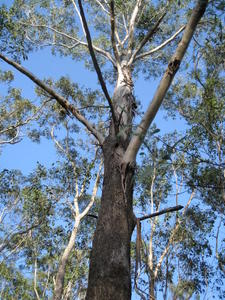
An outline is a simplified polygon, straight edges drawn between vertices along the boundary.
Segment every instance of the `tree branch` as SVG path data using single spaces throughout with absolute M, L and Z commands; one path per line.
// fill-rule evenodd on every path
M 186 25 L 183 26 L 174 34 L 168 39 L 158 46 L 151 50 L 136 56 L 136 59 L 134 61 L 138 60 L 153 54 L 154 53 L 162 49 L 163 48 L 172 41 L 185 29 Z
M 34 268 L 34 288 L 33 286 L 37 300 L 40 300 L 40 298 L 37 288 L 37 257 L 35 257 Z
M 62 298 L 63 290 L 64 286 L 64 282 L 66 267 L 68 262 L 69 256 L 74 246 L 77 234 L 77 233 L 81 219 L 85 216 L 93 205 L 97 193 L 103 161 L 101 159 L 101 161 L 93 189 L 91 199 L 89 203 L 83 211 L 81 214 L 79 211 L 78 200 L 82 195 L 84 191 L 82 187 L 80 193 L 78 193 L 78 189 L 74 198 L 75 214 L 75 222 L 70 236 L 69 241 L 64 251 L 60 260 L 55 283 L 53 300 L 58 300 Z M 86 182 L 86 177 L 83 182 L 82 186 L 85 186 Z
M 83 20 L 77 6 L 75 1 L 73 0 L 71 0 L 75 9 L 80 20 L 81 25 L 82 29 L 83 32 L 86 37 L 86 33 Z
M 135 59 L 137 55 L 149 40 L 150 40 L 157 30 L 161 22 L 165 16 L 166 14 L 166 12 L 164 12 L 161 17 L 160 17 L 156 23 L 153 28 L 150 29 L 144 38 L 138 46 L 137 48 L 132 55 L 128 63 L 130 65 L 132 64 Z
M 35 27 L 40 28 L 45 28 L 50 30 L 58 34 L 71 40 L 76 42 L 75 44 L 71 46 L 67 46 L 67 48 L 71 49 L 78 45 L 84 46 L 88 48 L 88 44 L 87 43 L 80 40 L 79 39 L 59 30 L 47 25 L 37 24 L 38 25 L 25 23 L 23 22 L 19 22 L 23 25 Z M 116 64 L 112 57 L 111 57 L 110 53 L 96 46 L 92 43 L 93 49 L 100 54 L 106 58 L 110 60 L 113 65 L 116 66 Z M 59 45 L 65 47 L 65 45 L 63 44 Z M 32 42 L 34 42 L 33 40 Z
M 138 219 L 141 221 L 161 215 L 166 213 L 171 212 L 177 211 L 182 209 L 183 207 L 182 205 L 178 205 L 178 206 L 171 207 L 166 209 L 160 210 L 162 211 L 157 212 L 144 216 Z
M 17 236 L 21 235 L 21 236 L 30 232 L 31 230 L 36 228 L 40 226 L 41 224 L 41 222 L 36 223 L 38 224 L 34 224 L 29 227 L 30 228 L 24 229 L 22 230 L 14 233 L 8 238 L 9 239 L 0 244 L 0 254 L 9 244 L 10 246 L 10 242 Z
M 12 66 L 20 72 L 22 73 L 29 78 L 46 92 L 50 95 L 68 112 L 72 113 L 72 115 L 84 125 L 89 131 L 91 133 L 94 135 L 101 145 L 103 144 L 104 139 L 100 132 L 96 130 L 96 128 L 91 124 L 89 122 L 75 107 L 71 105 L 67 99 L 60 95 L 56 92 L 50 87 L 25 68 L 19 64 L 14 61 L 11 60 L 2 54 L 0 52 L 0 59 L 4 60 L 7 63 Z
M 175 52 L 170 61 L 162 79 L 161 80 L 152 101 L 149 106 L 141 121 L 134 134 L 124 155 L 123 160 L 123 164 L 126 165 L 134 161 L 135 161 L 137 153 L 141 145 L 149 127 L 154 119 L 156 114 L 158 111 L 167 92 L 178 69 L 190 42 L 198 23 L 203 15 L 207 6 L 208 2 L 207 0 L 199 0 L 196 6 L 193 11 L 186 27 L 182 38 Z
M 132 14 L 130 20 L 129 27 L 128 32 L 129 30 L 129 37 L 128 48 L 128 52 L 131 52 L 131 50 L 133 42 L 134 30 L 136 18 L 140 8 L 142 4 L 142 0 L 137 0 L 137 1 Z
M 110 12 L 111 28 L 111 41 L 113 49 L 114 55 L 116 59 L 116 62 L 119 63 L 120 61 L 120 59 L 117 47 L 115 41 L 115 18 L 114 5 L 114 1 L 112 0 L 110 2 Z
M 108 93 L 108 91 L 103 78 L 101 71 L 99 66 L 93 49 L 92 42 L 89 30 L 82 5 L 81 0 L 78 0 L 78 2 L 80 10 L 81 17 L 83 22 L 84 28 L 86 35 L 89 51 L 98 77 L 101 87 L 109 104 L 111 111 L 114 124 L 117 124 L 117 120 L 114 109 L 112 101 Z
M 111 15 L 109 11 L 106 9 L 105 8 L 103 4 L 98 0 L 95 0 L 97 3 L 107 15 L 108 16 L 110 16 Z M 119 34 L 118 34 L 116 26 L 115 25 L 115 29 L 114 32 L 116 37 L 119 44 L 122 45 L 122 42 L 120 40 Z M 119 25 L 123 26 L 124 25 L 118 22 Z M 109 4 L 106 2 L 105 0 L 105 4 Z
M 97 219 L 98 219 L 98 216 L 97 216 L 93 214 L 88 214 L 85 216 L 91 217 Z
M 12 138 L 8 140 L 0 140 L 0 145 L 9 143 L 10 144 L 14 144 L 20 141 L 21 137 L 22 136 L 19 136 L 20 131 L 19 129 L 24 126 L 26 125 L 33 120 L 37 119 L 39 116 L 39 114 L 47 102 L 51 101 L 53 99 L 49 99 L 46 101 L 44 101 L 40 108 L 38 108 L 36 112 L 33 115 L 22 121 L 20 121 L 13 125 L 11 125 L 8 127 L 0 131 L 0 135 L 7 135 L 7 132 L 10 132 L 10 130 L 15 130 L 16 128 L 16 135 Z M 13 119 L 13 115 L 17 112 L 15 111 L 14 111 L 12 112 L 6 116 L 4 117 L 7 119 L 12 116 Z

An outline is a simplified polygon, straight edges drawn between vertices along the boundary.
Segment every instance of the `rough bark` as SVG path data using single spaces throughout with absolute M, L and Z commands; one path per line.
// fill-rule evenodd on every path
M 119 133 L 115 134 L 114 126 L 111 126 L 110 134 L 103 144 L 104 168 L 104 178 L 101 203 L 101 207 L 99 212 L 97 226 L 94 237 L 90 261 L 89 277 L 89 281 L 86 300 L 96 300 L 105 299 L 109 300 L 130 299 L 131 295 L 130 252 L 130 242 L 132 233 L 135 226 L 135 218 L 133 214 L 132 200 L 133 192 L 133 181 L 134 169 L 131 165 L 126 171 L 126 178 L 123 177 L 121 169 L 122 158 L 130 139 L 132 116 L 132 104 L 133 98 L 130 86 L 122 84 L 119 79 L 113 98 L 116 113 L 120 121 Z
M 122 180 L 120 167 L 121 161 L 121 155 L 125 151 L 122 147 L 118 145 L 116 140 L 109 137 L 103 145 L 105 169 L 101 206 L 99 214 L 97 226 L 94 238 L 90 262 L 89 283 L 86 299 L 90 300 L 109 299 L 130 299 L 131 295 L 130 262 L 130 242 L 135 223 L 133 215 L 132 203 L 133 183 L 132 184 L 133 172 L 132 168 L 128 172 L 129 174 L 126 179 L 125 194 Z

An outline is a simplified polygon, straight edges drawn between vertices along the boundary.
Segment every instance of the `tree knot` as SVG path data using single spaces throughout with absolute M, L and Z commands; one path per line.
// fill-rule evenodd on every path
M 179 60 L 175 58 L 176 59 L 174 59 L 171 61 L 170 62 L 168 65 L 168 69 L 167 71 L 169 75 L 175 75 L 175 74 L 177 71 L 180 65 L 180 60 Z

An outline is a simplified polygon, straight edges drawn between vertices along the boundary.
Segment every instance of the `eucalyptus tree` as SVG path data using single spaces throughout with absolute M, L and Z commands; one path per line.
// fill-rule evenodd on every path
M 51 297 L 68 299 L 73 296 L 81 294 L 86 287 L 87 273 L 87 263 L 89 252 L 89 241 L 93 233 L 93 221 L 87 220 L 80 225 L 81 221 L 93 206 L 96 195 L 100 177 L 101 165 L 99 171 L 95 173 L 95 160 L 89 163 L 87 159 L 81 159 L 75 150 L 72 154 L 73 145 L 70 145 L 70 153 L 65 150 L 63 141 L 56 140 L 55 134 L 54 139 L 60 151 L 71 159 L 73 154 L 77 157 L 72 160 L 62 160 L 54 164 L 48 169 L 39 164 L 32 173 L 26 176 L 15 170 L 10 171 L 5 169 L 0 175 L 1 187 L 0 209 L 1 213 L 0 226 L 1 233 L 0 244 L 0 276 L 2 284 L 0 291 L 2 298 L 7 299 L 21 297 L 21 299 L 39 299 Z M 91 195 L 89 195 L 89 186 L 91 176 L 95 181 Z M 65 143 L 69 142 L 67 137 Z M 9 221 L 14 218 L 14 222 Z
M 135 1 L 86 1 L 84 8 L 81 0 L 48 1 L 15 0 L 12 7 L 8 10 L 3 7 L 2 26 L 1 35 L 2 41 L 0 59 L 10 65 L 29 78 L 40 88 L 42 97 L 53 99 L 62 107 L 64 116 L 72 118 L 76 122 L 80 122 L 95 139 L 97 144 L 101 148 L 104 161 L 104 177 L 101 201 L 90 259 L 89 279 L 86 299 L 131 299 L 130 248 L 131 236 L 135 226 L 141 221 L 133 214 L 133 189 L 136 157 L 148 129 L 157 113 L 187 50 L 188 46 L 207 7 L 208 1 L 200 0 L 196 3 L 175 1 L 157 1 L 151 2 L 139 0 Z M 104 97 L 104 107 L 109 107 L 105 115 L 94 118 L 91 114 L 87 103 L 86 112 L 78 107 L 72 89 L 57 88 L 51 80 L 46 81 L 42 80 L 21 65 L 20 58 L 29 58 L 29 51 L 51 45 L 53 53 L 59 53 L 63 56 L 69 56 L 75 60 L 83 59 L 89 68 L 96 72 Z M 155 94 L 139 123 L 135 125 L 134 118 L 137 105 L 133 92 L 135 82 L 134 78 L 140 70 L 147 72 L 148 77 L 163 75 Z M 111 97 L 106 85 L 108 80 L 115 87 Z M 163 74 L 161 63 L 166 61 L 168 65 Z M 89 12 L 89 17 L 85 17 L 85 10 Z M 93 118 L 96 123 L 92 124 Z M 90 31 L 94 33 L 92 37 Z
M 206 297 L 223 299 L 225 291 L 223 287 L 224 273 L 224 241 L 219 235 L 224 223 L 224 132 L 225 125 L 224 102 L 224 50 L 222 34 L 223 25 L 219 15 L 224 12 L 224 7 L 218 6 L 212 17 L 207 40 L 200 43 L 198 36 L 195 38 L 193 50 L 193 64 L 188 71 L 190 75 L 185 81 L 182 73 L 175 81 L 164 102 L 164 107 L 172 118 L 184 118 L 186 122 L 181 138 L 176 137 L 177 131 L 163 137 L 149 135 L 144 144 L 149 153 L 141 152 L 144 158 L 138 181 L 141 187 L 141 204 L 145 207 L 149 205 L 152 210 L 166 201 L 177 201 L 182 195 L 182 190 L 190 198 L 182 213 L 175 216 L 167 216 L 163 219 L 151 221 L 150 226 L 150 232 L 143 236 L 142 259 L 142 267 L 140 274 L 140 284 L 135 288 L 144 300 L 147 294 L 154 298 L 159 289 L 164 291 L 164 300 L 171 292 L 174 299 L 187 299 L 204 293 Z M 168 196 L 172 190 L 172 173 L 174 173 L 175 190 L 174 199 Z M 147 274 L 148 281 L 142 274 Z
M 223 74 L 224 64 L 224 50 L 223 41 L 219 37 L 221 33 L 221 20 L 214 20 L 214 30 L 210 37 L 210 43 L 206 41 L 206 45 L 195 44 L 196 49 L 194 59 L 195 63 L 193 67 L 190 71 L 191 77 L 185 83 L 179 78 L 169 94 L 165 106 L 169 114 L 173 113 L 176 110 L 185 120 L 188 127 L 186 134 L 186 139 L 190 146 L 185 150 L 191 167 L 187 176 L 187 184 L 190 186 L 196 186 L 200 193 L 202 199 L 221 215 L 224 214 L 224 162 L 225 151 L 224 130 L 225 125 L 224 110 L 224 78 Z M 179 95 L 177 98 L 175 94 L 178 90 L 181 91 L 183 96 Z M 180 148 L 182 152 L 182 144 Z
M 160 217 L 158 216 L 146 223 L 140 235 L 142 240 L 139 250 L 140 260 L 139 268 L 136 276 L 135 289 L 142 299 L 155 299 L 159 298 L 168 299 L 172 297 L 175 299 L 184 299 L 205 294 L 206 298 L 213 291 L 217 288 L 217 297 L 222 299 L 224 292 L 222 283 L 217 282 L 219 277 L 222 281 L 223 276 L 219 273 L 219 269 L 215 262 L 216 258 L 214 254 L 216 241 L 212 237 L 216 232 L 215 228 L 217 223 L 217 219 L 214 211 L 207 207 L 204 196 L 199 199 L 198 189 L 197 184 L 189 187 L 186 180 L 189 172 L 187 165 L 189 161 L 188 151 L 191 151 L 190 145 L 186 135 L 181 138 L 174 132 L 161 138 L 159 135 L 152 136 L 148 136 L 144 144 L 148 150 L 142 152 L 143 162 L 138 173 L 138 194 L 140 198 L 139 205 L 139 209 L 148 210 L 153 214 L 169 204 L 174 203 L 174 205 L 182 204 L 185 207 L 181 213 L 171 214 L 166 214 Z M 222 245 L 221 240 L 218 244 Z

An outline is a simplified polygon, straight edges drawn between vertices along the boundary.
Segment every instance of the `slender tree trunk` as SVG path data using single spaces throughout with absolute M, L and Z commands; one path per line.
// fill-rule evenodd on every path
M 69 242 L 66 248 L 65 249 L 61 259 L 59 263 L 59 266 L 58 271 L 56 277 L 56 281 L 54 289 L 54 293 L 53 300 L 61 300 L 62 298 L 63 290 L 64 286 L 64 282 L 66 267 L 69 257 L 70 253 L 74 246 L 78 228 L 79 226 L 80 220 L 81 219 L 77 218 L 72 231 Z
M 155 281 L 154 272 L 151 272 L 149 286 L 149 300 L 155 300 Z

